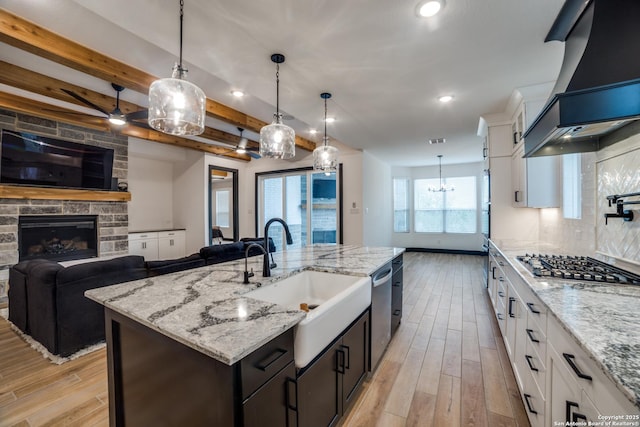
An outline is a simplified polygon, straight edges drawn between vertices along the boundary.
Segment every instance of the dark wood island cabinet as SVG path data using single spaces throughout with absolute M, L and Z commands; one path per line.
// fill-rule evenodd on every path
M 295 368 L 293 358 L 293 327 L 231 366 L 223 363 L 111 310 L 105 309 L 108 349 L 110 417 L 110 426 L 237 426 L 296 426 L 295 397 Z

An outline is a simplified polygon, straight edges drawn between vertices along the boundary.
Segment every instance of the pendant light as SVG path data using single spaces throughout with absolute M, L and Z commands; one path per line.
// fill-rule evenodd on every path
M 180 49 L 179 62 L 174 65 L 171 78 L 158 79 L 152 83 L 149 90 L 149 107 L 148 124 L 154 129 L 164 133 L 175 135 L 200 135 L 204 130 L 206 97 L 203 91 L 195 85 L 185 80 L 187 72 L 182 63 L 182 50 L 184 9 L 184 1 L 180 0 Z
M 284 55 L 276 53 L 271 56 L 272 62 L 276 63 L 276 112 L 272 123 L 261 128 L 260 133 L 260 156 L 269 158 L 284 159 L 289 159 L 295 156 L 295 133 L 292 128 L 282 123 L 282 115 L 279 111 L 279 65 L 285 61 Z
M 439 168 L 440 184 L 439 188 L 432 186 L 428 187 L 428 191 L 433 192 L 441 192 L 454 191 L 455 189 L 454 185 L 448 186 L 443 185 L 442 178 L 442 159 L 443 155 L 436 155 L 439 159 Z
M 328 144 L 329 140 L 327 133 L 327 100 L 331 98 L 331 94 L 325 92 L 320 95 L 324 102 L 324 130 L 323 145 L 314 149 L 313 154 L 313 166 L 314 170 L 323 171 L 327 176 L 336 171 L 338 164 L 338 149 Z

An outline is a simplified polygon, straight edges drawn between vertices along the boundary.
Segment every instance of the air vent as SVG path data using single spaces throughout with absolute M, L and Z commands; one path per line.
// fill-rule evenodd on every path
M 444 138 L 435 138 L 433 139 L 429 139 L 429 144 L 441 144 L 445 143 L 446 139 Z

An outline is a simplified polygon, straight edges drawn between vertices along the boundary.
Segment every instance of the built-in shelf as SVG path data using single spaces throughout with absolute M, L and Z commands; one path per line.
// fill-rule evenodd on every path
M 0 198 L 17 199 L 57 200 L 72 200 L 95 201 L 108 201 L 125 202 L 131 200 L 131 193 L 127 192 L 77 189 L 55 188 L 33 187 L 10 185 L 0 185 Z

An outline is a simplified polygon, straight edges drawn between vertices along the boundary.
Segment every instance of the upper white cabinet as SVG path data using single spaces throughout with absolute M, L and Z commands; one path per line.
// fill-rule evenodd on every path
M 530 158 L 524 158 L 524 141 L 523 134 L 544 104 L 542 100 L 532 101 L 533 102 L 521 101 L 513 116 L 512 127 L 512 140 L 513 144 L 511 156 L 512 190 L 512 207 L 527 207 L 540 208 L 559 207 L 561 203 L 561 193 L 560 189 L 561 181 L 560 156 L 549 156 Z M 533 112 L 530 116 L 527 111 Z

